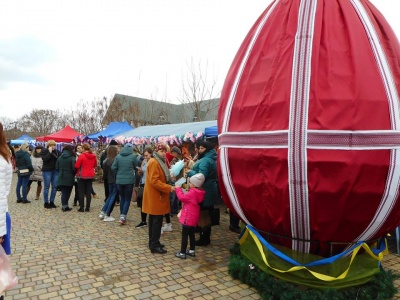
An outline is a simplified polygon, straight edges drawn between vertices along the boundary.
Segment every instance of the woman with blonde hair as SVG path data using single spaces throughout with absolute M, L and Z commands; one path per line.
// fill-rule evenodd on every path
M 95 169 L 97 166 L 97 160 L 96 156 L 93 152 L 89 144 L 82 144 L 83 152 L 79 156 L 75 164 L 76 175 L 78 182 L 78 186 L 79 204 L 80 208 L 78 210 L 79 212 L 90 211 L 92 185 L 95 174 Z M 86 207 L 84 207 L 84 198 L 86 195 Z
M 31 203 L 27 198 L 27 188 L 29 181 L 30 176 L 33 172 L 33 168 L 30 156 L 28 152 L 29 148 L 27 144 L 23 144 L 20 148 L 16 153 L 16 163 L 18 178 L 16 189 L 17 203 Z M 21 189 L 22 191 L 22 198 L 21 195 Z

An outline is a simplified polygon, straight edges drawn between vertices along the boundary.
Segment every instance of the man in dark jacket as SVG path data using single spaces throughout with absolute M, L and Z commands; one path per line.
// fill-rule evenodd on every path
M 57 190 L 58 180 L 58 173 L 55 168 L 57 159 L 62 154 L 56 148 L 56 143 L 53 139 L 47 142 L 46 148 L 43 149 L 41 153 L 43 161 L 42 171 L 44 182 L 44 190 L 43 194 L 44 202 L 44 208 L 55 208 L 57 207 L 54 203 L 55 198 Z M 50 183 L 51 185 L 50 203 L 49 200 L 49 195 Z

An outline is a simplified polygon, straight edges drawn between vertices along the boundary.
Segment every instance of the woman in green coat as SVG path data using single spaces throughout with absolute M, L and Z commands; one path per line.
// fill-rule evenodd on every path
M 198 148 L 198 161 L 194 165 L 192 170 L 191 170 L 186 174 L 190 177 L 197 173 L 201 173 L 205 176 L 205 181 L 202 187 L 205 191 L 205 196 L 203 201 L 200 205 L 201 211 L 207 211 L 210 217 L 210 221 L 218 196 L 217 179 L 217 163 L 216 165 L 217 154 L 215 150 L 213 145 L 209 142 L 205 141 L 200 141 Z M 200 229 L 200 239 L 196 241 L 196 246 L 205 246 L 210 244 L 211 224 Z
M 65 145 L 61 155 L 56 162 L 56 167 L 55 167 L 58 172 L 58 185 L 61 189 L 61 193 L 62 211 L 66 212 L 72 209 L 68 206 L 68 202 L 74 185 L 75 177 L 76 170 L 75 169 L 76 156 L 73 147 L 70 145 Z
M 23 144 L 17 152 L 16 150 L 16 166 L 18 170 L 18 179 L 16 189 L 17 203 L 31 203 L 27 198 L 27 189 L 29 178 L 33 171 L 33 168 L 30 156 L 28 152 L 29 148 L 27 144 Z M 21 189 L 22 191 L 22 198 L 21 195 Z

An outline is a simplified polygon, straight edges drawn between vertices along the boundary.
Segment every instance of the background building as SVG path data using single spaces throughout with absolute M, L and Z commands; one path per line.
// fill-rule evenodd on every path
M 217 120 L 219 99 L 210 99 L 178 104 L 174 104 L 166 102 L 141 98 L 118 94 L 115 94 L 105 115 L 103 123 L 108 123 L 114 121 L 126 121 L 135 127 L 160 124 L 183 123 L 200 121 Z

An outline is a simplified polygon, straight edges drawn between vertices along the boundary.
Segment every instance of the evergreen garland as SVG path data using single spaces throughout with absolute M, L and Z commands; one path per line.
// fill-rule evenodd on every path
M 237 243 L 230 249 L 231 255 L 229 265 L 229 272 L 233 279 L 237 279 L 246 284 L 256 289 L 263 299 L 278 300 L 288 300 L 292 299 L 309 300 L 325 299 L 336 300 L 344 299 L 371 300 L 378 300 L 391 299 L 398 291 L 394 286 L 393 281 L 400 278 L 400 274 L 393 274 L 390 270 L 386 271 L 381 268 L 380 272 L 374 276 L 372 280 L 363 285 L 338 290 L 332 289 L 314 289 L 289 283 L 265 273 L 245 257 L 241 255 L 240 248 Z

